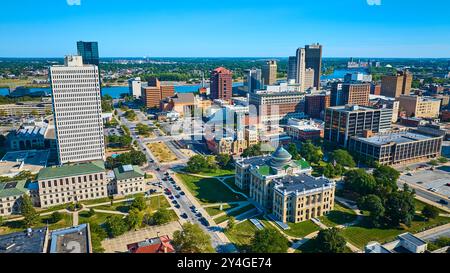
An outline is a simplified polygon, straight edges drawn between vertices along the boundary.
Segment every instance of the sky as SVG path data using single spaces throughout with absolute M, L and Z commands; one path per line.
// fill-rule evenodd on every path
M 450 1 L 446 0 L 279 0 L 221 0 L 59 0 L 5 0 L 0 2 L 0 57 L 59 57 L 76 53 L 76 41 L 99 41 L 100 57 L 285 57 L 295 54 L 296 48 L 318 42 L 323 45 L 323 57 L 416 57 L 421 58 L 450 57 Z

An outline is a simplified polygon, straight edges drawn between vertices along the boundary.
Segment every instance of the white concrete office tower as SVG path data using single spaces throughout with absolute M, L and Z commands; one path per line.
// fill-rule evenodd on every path
M 297 65 L 296 83 L 301 85 L 301 89 L 299 90 L 304 91 L 305 89 L 304 85 L 305 83 L 305 74 L 306 66 L 305 64 L 306 52 L 304 48 L 298 48 L 296 53 Z
M 82 56 L 66 56 L 64 65 L 55 65 L 50 68 L 50 75 L 52 91 L 52 99 L 57 142 L 57 147 L 60 164 L 96 160 L 105 160 L 104 138 L 103 127 L 100 89 L 99 80 L 99 71 L 97 66 L 93 65 L 83 65 Z
M 128 80 L 129 86 L 129 94 L 135 98 L 139 99 L 142 96 L 141 91 L 142 84 L 141 79 L 140 77 L 136 77 Z

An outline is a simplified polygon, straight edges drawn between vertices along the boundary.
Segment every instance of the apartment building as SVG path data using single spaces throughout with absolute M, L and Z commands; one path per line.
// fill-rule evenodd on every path
M 393 109 L 385 108 L 362 107 L 354 105 L 347 105 L 345 106 L 340 106 L 330 107 L 326 109 L 325 118 L 324 139 L 337 144 L 340 146 L 347 147 L 348 139 L 352 136 L 362 136 L 365 130 L 375 133 L 391 129 L 392 113 Z
M 81 56 L 66 56 L 64 65 L 58 65 L 50 67 L 50 74 L 54 115 L 54 119 L 56 131 L 57 146 L 58 156 L 60 164 L 96 160 L 105 160 L 105 150 L 100 88 L 98 67 L 94 65 L 84 65 Z
M 399 98 L 400 108 L 405 112 L 408 117 L 425 118 L 435 118 L 439 117 L 441 102 L 441 100 L 430 97 L 416 96 L 409 96 L 401 95 Z
M 220 67 L 213 70 L 211 74 L 210 83 L 210 96 L 212 100 L 219 99 L 229 101 L 232 96 L 232 72 L 223 67 Z
M 39 196 L 41 207 L 44 208 L 74 202 L 103 198 L 108 196 L 106 171 L 103 161 L 93 161 L 91 162 L 45 168 L 40 170 L 37 177 L 39 188 Z

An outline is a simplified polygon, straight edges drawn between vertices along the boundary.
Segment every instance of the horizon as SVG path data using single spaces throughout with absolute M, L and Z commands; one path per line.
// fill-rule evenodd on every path
M 378 0 L 355 0 L 302 2 L 291 0 L 279 2 L 250 0 L 243 2 L 233 0 L 217 3 L 201 0 L 190 2 L 176 0 L 166 3 L 129 0 L 125 6 L 121 0 L 102 1 L 82 0 L 43 0 L 38 2 L 31 0 L 22 0 L 2 3 L 3 9 L 9 11 L 0 18 L 0 35 L 3 39 L 0 45 L 0 52 L 4 57 L 19 58 L 56 58 L 76 53 L 76 41 L 98 41 L 100 55 L 115 58 L 126 56 L 170 56 L 174 58 L 190 57 L 209 58 L 216 57 L 281 56 L 285 57 L 295 55 L 296 48 L 317 42 L 323 45 L 323 57 L 344 58 L 348 56 L 373 56 L 371 58 L 450 58 L 450 20 L 445 16 L 439 16 L 443 10 L 450 10 L 450 2 L 443 0 L 434 1 L 425 5 L 419 0 L 400 1 Z M 416 20 L 428 14 L 434 14 L 423 20 Z

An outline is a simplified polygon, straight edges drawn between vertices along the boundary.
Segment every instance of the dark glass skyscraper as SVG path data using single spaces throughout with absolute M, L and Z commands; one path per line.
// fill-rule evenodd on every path
M 320 90 L 320 81 L 322 65 L 322 45 L 318 44 L 314 44 L 310 45 L 306 45 L 305 48 L 305 57 L 306 55 L 305 62 L 305 68 L 310 68 L 314 69 L 314 86 L 318 90 Z
M 78 41 L 77 44 L 78 55 L 82 56 L 83 60 L 83 64 L 87 64 L 94 65 L 98 66 L 99 64 L 98 42 L 88 42 Z

